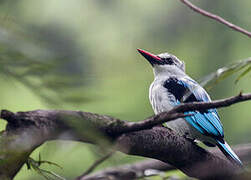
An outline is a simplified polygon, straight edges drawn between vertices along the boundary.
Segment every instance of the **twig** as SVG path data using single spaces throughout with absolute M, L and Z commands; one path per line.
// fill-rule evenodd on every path
M 236 96 L 233 96 L 228 98 L 217 100 L 209 102 L 201 102 L 185 103 L 178 106 L 172 110 L 170 111 L 179 112 L 183 112 L 196 110 L 201 111 L 213 108 L 221 108 L 233 105 L 234 104 L 245 101 L 251 100 L 251 93 L 244 94 L 240 93 Z
M 91 173 L 96 167 L 109 158 L 116 152 L 113 151 L 111 152 L 110 152 L 104 156 L 95 161 L 82 175 L 77 178 L 77 180 L 79 180 L 84 177 Z
M 204 10 L 196 6 L 189 1 L 187 0 L 179 0 L 186 5 L 194 11 L 199 13 L 204 16 L 208 17 L 217 21 L 220 23 L 221 23 L 233 29 L 234 30 L 246 35 L 250 38 L 251 38 L 251 32 L 248 31 L 228 21 L 217 15 Z
M 219 100 L 217 100 L 210 102 L 196 102 L 180 104 L 181 105 L 177 106 L 168 112 L 164 112 L 146 119 L 142 121 L 138 122 L 130 122 L 126 123 L 122 131 L 123 133 L 141 130 L 150 128 L 156 125 L 176 119 L 186 115 L 182 114 L 185 112 L 192 111 L 196 110 L 201 111 L 213 108 L 220 108 L 228 106 L 241 102 L 246 101 L 251 99 L 251 93 L 245 94 L 240 93 L 239 95 Z
M 162 172 L 176 169 L 175 167 L 170 165 L 166 163 L 164 163 L 158 160 L 152 159 L 147 159 L 149 160 L 145 160 L 138 162 L 127 164 L 121 165 L 117 167 L 113 167 L 105 169 L 106 170 L 101 170 L 90 175 L 84 177 L 82 176 L 77 178 L 76 180 L 96 180 L 97 178 L 104 179 L 121 179 L 126 180 L 124 179 L 129 179 L 131 180 L 146 177 L 149 171 L 157 171 Z

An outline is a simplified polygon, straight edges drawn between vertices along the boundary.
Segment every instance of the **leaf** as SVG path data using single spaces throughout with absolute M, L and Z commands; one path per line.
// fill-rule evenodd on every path
M 203 86 L 205 86 L 210 89 L 210 88 L 223 80 L 228 77 L 232 75 L 237 72 L 238 72 L 247 67 L 249 67 L 248 69 L 244 71 L 241 75 L 238 76 L 237 81 L 238 82 L 240 78 L 241 78 L 247 74 L 250 70 L 251 66 L 251 57 L 248 58 L 244 60 L 240 61 L 239 61 L 228 66 L 223 67 L 218 69 L 214 72 L 206 76 L 200 80 L 200 84 Z
M 251 66 L 250 66 L 238 76 L 235 81 L 235 84 L 237 84 L 242 77 L 243 77 L 248 73 L 249 73 L 250 70 L 251 72 Z

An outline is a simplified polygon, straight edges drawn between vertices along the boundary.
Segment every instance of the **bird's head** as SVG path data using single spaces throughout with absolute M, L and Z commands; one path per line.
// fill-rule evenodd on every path
M 137 49 L 140 54 L 145 57 L 152 66 L 154 70 L 155 76 L 159 74 L 172 73 L 176 74 L 177 73 L 184 73 L 185 71 L 185 66 L 184 62 L 180 61 L 177 57 L 171 54 L 167 53 L 163 53 L 156 55 L 155 55 L 144 50 L 138 49 Z

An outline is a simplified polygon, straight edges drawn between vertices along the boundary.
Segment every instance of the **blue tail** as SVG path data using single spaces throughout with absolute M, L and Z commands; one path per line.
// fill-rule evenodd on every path
M 217 141 L 217 145 L 220 149 L 225 155 L 229 160 L 242 167 L 243 167 L 243 165 L 241 161 L 238 157 L 233 151 L 227 143 L 228 142 L 221 143 L 223 142 Z

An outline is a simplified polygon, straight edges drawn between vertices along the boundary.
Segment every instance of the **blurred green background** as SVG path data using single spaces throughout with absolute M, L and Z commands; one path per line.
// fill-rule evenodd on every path
M 0 108 L 15 111 L 25 111 L 37 109 L 57 109 L 80 110 L 110 115 L 126 120 L 138 121 L 153 114 L 148 98 L 148 89 L 153 79 L 152 69 L 142 56 L 137 53 L 136 48 L 141 48 L 156 54 L 163 52 L 170 52 L 186 62 L 186 72 L 197 80 L 221 67 L 251 56 L 251 42 L 249 38 L 214 21 L 197 14 L 176 0 L 73 0 L 45 0 L 41 1 L 27 0 L 12 1 L 2 0 L 0 6 Z M 43 159 L 54 162 L 62 166 L 64 170 L 48 165 L 42 165 L 44 169 L 51 170 L 64 177 L 70 179 L 82 174 L 92 163 L 102 155 L 102 151 L 95 146 L 75 142 L 56 141 L 45 143 L 32 154 L 33 159 L 38 159 L 39 151 Z M 231 144 L 249 143 L 251 134 L 250 128 L 251 124 L 249 111 L 251 103 L 247 102 L 219 110 L 224 127 L 227 141 Z M 202 0 L 204 1 L 191 1 L 201 7 L 217 14 L 244 28 L 251 30 L 251 2 L 247 0 L 238 1 L 232 0 L 224 0 L 218 1 Z M 235 95 L 241 91 L 246 92 L 251 92 L 250 74 L 247 75 L 236 84 L 234 82 L 238 74 L 229 77 L 209 90 L 212 99 L 217 99 Z M 98 169 L 143 159 L 136 157 L 130 157 L 119 153 L 101 165 Z M 44 179 L 33 171 L 29 171 L 24 166 L 14 180 L 33 179 Z M 5 128 L 5 122 L 1 120 L 1 129 Z

